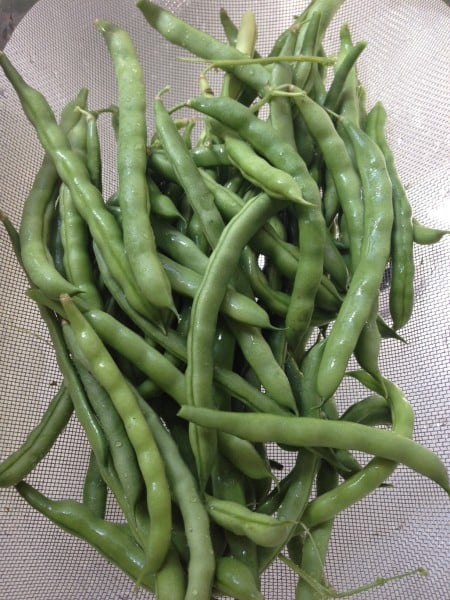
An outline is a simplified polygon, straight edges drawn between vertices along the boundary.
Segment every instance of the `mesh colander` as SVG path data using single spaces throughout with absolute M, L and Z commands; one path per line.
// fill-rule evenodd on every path
M 449 42 L 450 8 L 441 0 L 379 0 L 373 3 L 347 0 L 336 16 L 325 40 L 328 53 L 338 50 L 338 26 L 347 20 L 354 40 L 367 40 L 369 44 L 359 61 L 359 75 L 367 89 L 369 106 L 381 99 L 387 108 L 389 138 L 416 217 L 425 224 L 450 229 L 449 170 Z M 177 60 L 185 52 L 168 44 L 146 24 L 133 2 L 89 0 L 83 2 L 40 0 L 24 16 L 7 45 L 7 54 L 28 82 L 45 94 L 56 112 L 83 86 L 89 87 L 91 107 L 106 106 L 116 101 L 116 83 L 107 50 L 93 23 L 95 18 L 107 18 L 128 30 L 135 41 L 144 67 L 149 98 L 168 83 L 171 88 L 167 104 L 188 98 L 197 88 L 198 67 Z M 419 476 L 400 466 L 391 478 L 392 488 L 382 488 L 337 518 L 326 567 L 327 578 L 338 591 L 371 582 L 375 576 L 389 576 L 422 566 L 429 570 L 428 577 L 415 576 L 361 593 L 357 597 L 371 599 L 444 599 L 450 597 L 450 538 L 448 499 L 443 491 Z M 385 339 L 380 369 L 403 389 L 416 411 L 415 439 L 435 451 L 450 467 L 450 372 L 449 368 L 450 320 L 450 240 L 444 240 L 434 247 L 416 247 L 415 314 L 402 333 L 408 344 Z M 84 543 L 65 534 L 28 507 L 13 490 L 0 490 L 0 598 L 23 600 L 125 599 L 134 597 L 133 583 Z M 61 380 L 46 333 L 33 303 L 25 298 L 26 281 L 18 268 L 4 233 L 1 229 L 1 332 L 0 459 L 10 454 L 37 422 Z M 9 83 L 0 75 L 0 204 L 17 226 L 23 202 L 43 154 Z M 185 20 L 223 39 L 218 14 L 222 4 L 237 22 L 244 9 L 255 11 L 259 29 L 257 49 L 265 55 L 276 37 L 307 4 L 303 0 L 275 3 L 264 0 L 209 2 L 201 0 L 176 0 L 163 3 Z M 51 498 L 80 497 L 84 472 L 90 455 L 82 428 L 73 419 L 51 452 L 28 479 Z M 292 598 L 295 580 L 281 563 L 274 566 L 263 579 L 263 592 L 268 600 Z M 116 187 L 112 136 L 107 129 L 101 131 L 104 151 L 104 192 L 108 196 Z M 342 409 L 359 397 L 356 385 L 347 384 L 337 398 Z M 381 294 L 381 315 L 388 318 L 386 289 Z M 110 517 L 119 516 L 112 502 L 108 508 Z M 25 9 L 16 2 L 14 15 Z M 141 591 L 139 598 L 151 598 L 151 594 Z M 151 109 L 147 121 L 152 129 Z

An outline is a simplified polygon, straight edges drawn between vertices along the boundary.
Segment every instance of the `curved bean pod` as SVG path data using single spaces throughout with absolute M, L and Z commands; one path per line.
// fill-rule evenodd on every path
M 403 464 L 438 483 L 450 495 L 450 487 L 446 468 L 437 455 L 423 446 L 397 433 L 348 422 L 327 421 L 320 419 L 304 417 L 286 417 L 262 414 L 241 414 L 184 405 L 179 412 L 179 416 L 203 426 L 229 432 L 254 442 L 274 442 L 293 446 L 312 447 L 328 447 L 360 451 Z

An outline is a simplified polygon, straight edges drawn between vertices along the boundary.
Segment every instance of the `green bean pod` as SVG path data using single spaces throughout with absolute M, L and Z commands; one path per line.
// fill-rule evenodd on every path
M 238 535 L 244 535 L 260 546 L 267 547 L 277 546 L 285 538 L 287 529 L 292 525 L 287 520 L 279 519 L 255 512 L 240 504 L 229 500 L 221 500 L 207 494 L 206 499 L 206 504 L 209 516 L 214 522 Z
M 68 278 L 80 291 L 79 298 L 92 308 L 101 308 L 103 304 L 101 296 L 96 284 L 96 278 L 93 269 L 92 258 L 89 251 L 90 241 L 89 232 L 84 221 L 77 210 L 70 191 L 66 184 L 61 184 L 59 195 L 59 210 L 61 218 L 61 240 L 64 251 L 63 262 L 65 272 Z
M 202 597 L 209 598 L 214 574 L 215 563 L 208 518 L 205 507 L 199 494 L 197 483 L 185 463 L 176 446 L 174 441 L 161 422 L 157 414 L 144 402 L 138 398 L 139 404 L 155 438 L 163 458 L 172 490 L 183 517 L 186 539 L 189 551 L 187 586 L 185 600 L 197 600 Z
M 297 409 L 294 397 L 287 377 L 283 369 L 276 360 L 269 345 L 258 328 L 251 326 L 240 324 L 235 324 L 229 321 L 228 325 L 249 365 L 253 370 L 259 381 L 271 398 L 281 406 L 286 409 L 296 413 Z
M 216 573 L 214 583 L 214 588 L 218 593 L 235 598 L 237 600 L 264 600 L 263 596 L 256 585 L 251 571 L 242 561 L 235 558 L 226 556 L 220 558 L 217 562 Z
M 178 415 L 202 426 L 232 433 L 253 442 L 273 442 L 300 447 L 330 447 L 348 450 L 357 450 L 403 464 L 437 483 L 449 494 L 450 488 L 446 468 L 437 455 L 423 446 L 397 433 L 348 422 L 338 422 L 306 417 L 289 417 L 261 414 L 240 414 L 185 405 L 180 410 Z
M 62 386 L 49 404 L 37 426 L 30 432 L 22 445 L 0 463 L 0 487 L 7 487 L 15 485 L 25 478 L 47 454 L 67 424 L 73 412 L 73 406 L 71 398 L 66 388 Z
M 233 47 L 221 42 L 212 36 L 188 24 L 167 10 L 148 0 L 138 0 L 137 6 L 149 24 L 164 37 L 173 44 L 183 47 L 199 57 L 215 61 L 222 59 L 226 61 L 249 59 L 246 55 Z M 270 73 L 263 65 L 233 64 L 224 65 L 224 70 L 231 73 L 243 82 L 253 89 L 264 92 L 270 80 Z
M 225 147 L 232 163 L 238 168 L 245 178 L 258 187 L 264 190 L 268 195 L 281 200 L 288 200 L 294 203 L 302 204 L 307 204 L 303 198 L 301 189 L 292 177 L 291 177 L 284 171 L 274 168 L 266 161 L 257 155 L 247 143 L 235 137 L 230 136 L 226 136 L 225 141 Z
M 96 518 L 104 519 L 106 510 L 107 494 L 107 486 L 101 475 L 101 471 L 94 453 L 91 450 L 88 466 L 83 485 L 83 503 L 91 512 Z
M 162 566 L 170 544 L 171 515 L 170 506 L 170 493 L 162 460 L 148 425 L 143 416 L 130 385 L 125 379 L 98 336 L 68 296 L 61 296 L 61 300 L 76 338 L 80 352 L 83 356 L 85 365 L 109 394 L 112 402 L 122 420 L 131 444 L 136 452 L 136 456 L 146 487 L 146 500 L 151 523 L 145 546 L 146 563 L 144 573 L 156 573 Z
M 422 245 L 428 245 L 437 243 L 446 235 L 450 235 L 450 230 L 443 230 L 430 227 L 422 224 L 416 219 L 412 218 L 413 234 L 413 239 L 415 243 Z
M 178 182 L 182 185 L 192 209 L 200 220 L 204 234 L 212 248 L 216 245 L 224 226 L 221 216 L 214 203 L 212 195 L 206 187 L 189 151 L 184 144 L 173 122 L 160 97 L 157 97 L 153 104 L 156 128 L 161 140 L 161 142 L 171 161 L 171 167 L 175 173 Z
M 62 500 L 54 501 L 49 499 L 25 482 L 21 482 L 16 487 L 17 491 L 30 505 L 67 532 L 86 541 L 92 546 L 110 562 L 118 567 L 136 581 L 140 579 L 140 585 L 153 592 L 155 584 L 154 575 L 146 575 L 141 579 L 142 572 L 144 565 L 144 554 L 141 548 L 135 542 L 126 525 L 109 522 L 95 516 L 87 507 L 80 503 L 72 500 Z
M 112 59 L 116 74 L 119 98 L 118 106 L 119 110 L 118 153 L 119 202 L 121 209 L 125 252 L 128 254 L 132 272 L 144 296 L 158 308 L 175 310 L 171 292 L 170 284 L 157 256 L 153 231 L 149 222 L 150 203 L 146 177 L 147 157 L 146 140 L 147 136 L 146 119 L 146 104 L 143 72 L 132 41 L 127 32 L 104 20 L 97 20 L 96 27 L 103 35 Z
M 44 148 L 51 157 L 61 180 L 69 187 L 78 210 L 87 223 L 92 237 L 108 258 L 109 266 L 117 280 L 124 289 L 131 303 L 140 314 L 149 315 L 148 306 L 137 290 L 135 282 L 130 276 L 130 268 L 123 247 L 121 232 L 112 215 L 108 213 L 99 190 L 92 184 L 86 167 L 77 155 L 71 150 L 64 130 L 57 125 L 53 112 L 42 94 L 28 85 L 19 74 L 4 53 L 0 53 L 0 65 L 15 89 L 27 117 L 33 125 Z M 150 319 L 155 316 L 150 314 Z
M 331 517 L 329 520 L 318 525 L 311 530 L 304 534 L 301 552 L 301 560 L 300 565 L 301 569 L 314 579 L 323 582 L 325 562 L 333 526 L 335 520 Z M 324 462 L 319 469 L 317 479 L 317 494 L 320 495 L 334 489 L 338 483 L 338 477 L 336 472 Z M 304 578 L 300 576 L 296 587 L 295 596 L 295 600 L 313 600 L 317 597 L 315 592 Z
M 377 103 L 369 114 L 366 128 L 369 134 L 372 130 L 374 138 L 383 153 L 392 186 L 392 199 L 394 214 L 391 243 L 391 252 L 390 256 L 391 276 L 389 295 L 389 305 L 394 329 L 398 330 L 408 322 L 412 314 L 414 299 L 414 275 L 415 269 L 413 251 L 413 242 L 412 209 L 403 186 L 397 172 L 392 151 L 387 142 L 385 132 L 386 113 L 381 103 Z
M 352 277 L 347 293 L 328 337 L 318 375 L 317 383 L 319 394 L 326 399 L 331 397 L 341 382 L 349 359 L 354 350 L 359 337 L 372 311 L 390 252 L 390 242 L 393 218 L 392 199 L 392 188 L 383 156 L 374 142 L 358 128 L 346 120 L 342 122 L 357 152 L 356 157 L 364 191 L 365 210 L 364 223 L 364 233 L 361 250 L 361 256 Z
M 220 309 L 221 312 L 236 321 L 253 326 L 263 328 L 272 328 L 267 312 L 257 303 L 253 299 L 246 296 L 229 287 L 227 288 Z M 194 298 L 201 284 L 201 275 L 191 269 L 172 260 L 166 256 L 159 254 L 161 263 L 166 271 L 169 280 L 173 289 L 179 293 L 191 298 Z

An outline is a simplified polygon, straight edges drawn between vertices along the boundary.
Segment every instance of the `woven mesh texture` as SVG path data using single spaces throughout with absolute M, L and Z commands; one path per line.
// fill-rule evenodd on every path
M 450 228 L 449 128 L 449 43 L 450 8 L 441 0 L 378 0 L 374 2 L 347 0 L 333 23 L 349 22 L 353 39 L 370 42 L 359 62 L 360 77 L 367 89 L 369 107 L 378 99 L 383 100 L 389 114 L 388 133 L 416 218 L 429 225 Z M 166 84 L 172 86 L 166 104 L 184 99 L 197 92 L 198 66 L 178 61 L 184 51 L 170 46 L 149 28 L 132 1 L 120 0 L 79 2 L 40 0 L 20 23 L 7 46 L 8 55 L 28 82 L 44 92 L 56 112 L 83 86 L 90 88 L 90 107 L 106 106 L 117 100 L 114 75 L 105 45 L 91 23 L 98 17 L 115 21 L 131 32 L 144 65 L 149 99 Z M 375 576 L 388 576 L 422 566 L 429 570 L 429 577 L 416 576 L 359 594 L 361 600 L 445 599 L 450 597 L 449 503 L 443 492 L 423 478 L 400 466 L 390 480 L 394 487 L 381 489 L 336 519 L 326 570 L 330 582 L 340 591 L 372 581 Z M 403 388 L 416 413 L 415 439 L 437 452 L 450 469 L 450 380 L 449 357 L 450 333 L 450 242 L 445 240 L 436 246 L 416 249 L 415 316 L 402 332 L 407 344 L 385 340 L 382 352 L 382 372 Z M 0 598 L 7 600 L 68 600 L 101 599 L 122 600 L 134 598 L 133 584 L 83 542 L 70 537 L 26 506 L 13 490 L 0 490 Z M 44 326 L 34 305 L 23 296 L 27 286 L 3 232 L 0 228 L 1 269 L 0 286 L 0 459 L 16 449 L 38 420 L 61 381 Z M 23 203 L 43 154 L 34 132 L 22 113 L 10 84 L 0 75 L 0 205 L 17 226 Z M 258 51 L 266 54 L 280 30 L 307 4 L 303 1 L 188 1 L 167 1 L 165 5 L 183 18 L 223 39 L 218 14 L 222 4 L 236 22 L 244 9 L 254 10 L 259 26 Z M 89 451 L 81 427 L 73 420 L 43 463 L 31 475 L 28 481 L 53 498 L 80 497 Z M 295 580 L 282 563 L 277 565 L 265 575 L 263 591 L 267 600 L 292 599 Z M 105 195 L 115 190 L 113 142 L 107 126 L 103 131 Z M 359 385 L 349 383 L 337 396 L 342 409 L 361 397 Z M 333 53 L 338 45 L 337 26 L 332 26 L 325 47 Z M 119 513 L 111 501 L 107 516 L 119 519 Z M 382 307 L 387 307 L 387 292 L 382 292 Z M 139 592 L 139 599 L 152 598 L 151 593 Z

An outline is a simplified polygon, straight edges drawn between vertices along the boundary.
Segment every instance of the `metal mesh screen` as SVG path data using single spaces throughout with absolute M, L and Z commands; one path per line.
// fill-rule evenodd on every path
M 388 109 L 390 141 L 416 217 L 428 225 L 450 228 L 449 132 L 449 42 L 450 8 L 441 0 L 379 0 L 375 2 L 345 1 L 325 39 L 328 52 L 337 51 L 339 25 L 347 20 L 354 40 L 367 40 L 369 44 L 359 62 L 360 77 L 367 89 L 369 107 L 380 98 Z M 184 52 L 171 46 L 150 29 L 132 2 L 87 0 L 83 2 L 39 0 L 20 23 L 7 46 L 8 55 L 28 81 L 44 93 L 56 111 L 83 86 L 89 87 L 91 107 L 102 107 L 116 101 L 115 79 L 106 47 L 92 24 L 95 18 L 107 18 L 129 30 L 135 41 L 144 66 L 149 99 L 167 83 L 171 86 L 168 103 L 185 99 L 197 91 L 198 66 L 177 61 Z M 413 577 L 362 593 L 357 597 L 371 599 L 442 599 L 450 597 L 448 498 L 437 486 L 401 467 L 391 477 L 392 488 L 383 488 L 337 518 L 326 569 L 329 580 L 339 591 L 371 581 L 376 575 L 389 576 L 421 565 L 429 570 L 429 577 Z M 403 388 L 416 411 L 415 439 L 436 451 L 450 468 L 450 371 L 449 367 L 450 321 L 450 241 L 445 239 L 437 246 L 416 249 L 415 315 L 402 334 L 408 344 L 384 340 L 382 372 Z M 134 597 L 133 584 L 83 542 L 73 539 L 26 506 L 12 490 L 0 490 L 0 598 L 22 600 L 55 599 L 76 600 L 96 598 L 117 600 Z M 26 284 L 1 228 L 0 458 L 4 458 L 18 447 L 44 410 L 61 381 L 46 334 L 33 303 L 24 297 Z M 0 205 L 15 224 L 43 154 L 34 133 L 23 115 L 13 91 L 2 75 L 0 79 Z M 255 12 L 259 27 L 258 48 L 262 55 L 269 50 L 276 36 L 307 3 L 303 1 L 275 3 L 264 0 L 210 2 L 177 0 L 164 3 L 187 21 L 223 38 L 217 14 L 222 4 L 236 21 L 245 8 Z M 88 446 L 81 428 L 73 419 L 44 462 L 31 474 L 29 481 L 53 498 L 80 497 L 83 478 L 88 459 Z M 263 591 L 268 600 L 292 598 L 294 579 L 281 563 L 265 575 Z M 103 132 L 105 195 L 115 189 L 112 134 L 106 128 Z M 349 385 L 338 397 L 342 409 L 359 397 L 358 385 Z M 111 501 L 108 514 L 112 517 L 120 515 Z M 152 598 L 141 590 L 139 598 Z M 147 121 L 152 128 L 150 109 Z

